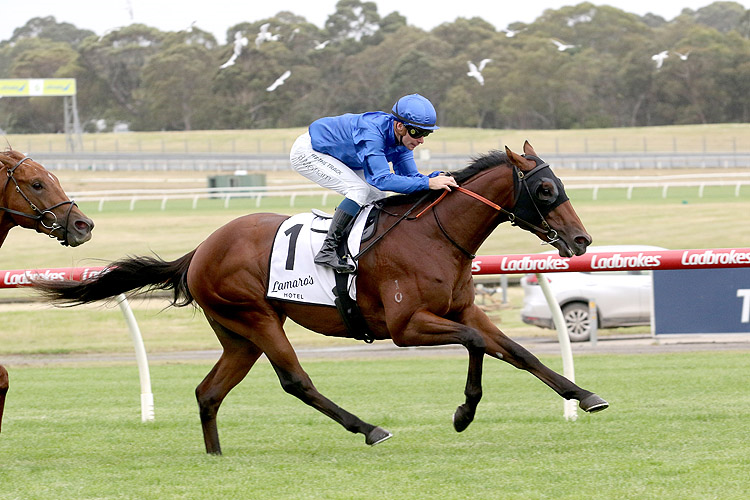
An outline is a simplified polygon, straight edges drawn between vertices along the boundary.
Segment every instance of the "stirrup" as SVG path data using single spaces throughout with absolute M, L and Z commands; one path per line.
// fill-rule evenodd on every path
M 318 260 L 317 255 L 314 261 L 316 265 L 319 265 L 327 267 L 333 270 L 337 273 L 344 274 L 353 274 L 356 270 L 356 266 L 347 262 L 343 259 L 334 254 L 334 259 L 322 260 L 323 259 Z

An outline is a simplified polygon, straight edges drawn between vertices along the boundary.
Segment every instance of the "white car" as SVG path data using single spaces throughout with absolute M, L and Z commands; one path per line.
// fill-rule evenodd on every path
M 591 326 L 589 310 L 589 301 L 595 301 L 599 328 L 606 328 L 649 325 L 651 320 L 652 294 L 652 271 L 613 271 L 550 273 L 546 274 L 550 283 L 550 287 L 562 310 L 571 342 L 590 340 Z M 551 329 L 555 328 L 550 310 L 535 274 L 527 274 L 520 282 L 525 295 L 520 317 L 525 323 Z M 665 250 L 661 247 L 638 245 L 588 247 L 587 253 L 604 252 L 631 252 Z

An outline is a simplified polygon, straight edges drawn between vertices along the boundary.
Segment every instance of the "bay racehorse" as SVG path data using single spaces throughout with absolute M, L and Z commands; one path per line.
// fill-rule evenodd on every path
M 593 412 L 605 409 L 609 403 L 544 366 L 538 359 L 499 330 L 475 303 L 471 268 L 473 255 L 498 224 L 510 220 L 555 246 L 561 256 L 583 255 L 591 240 L 565 193 L 561 182 L 526 141 L 523 156 L 509 150 L 487 154 L 453 175 L 461 188 L 441 197 L 436 191 L 386 198 L 373 240 L 378 242 L 360 253 L 356 288 L 359 307 L 375 339 L 391 339 L 397 346 L 426 346 L 461 344 L 468 350 L 469 362 L 464 401 L 453 414 L 454 429 L 461 433 L 472 421 L 482 394 L 481 378 L 484 355 L 503 360 L 538 377 L 565 399 L 577 399 L 582 410 Z M 196 389 L 206 451 L 221 454 L 216 418 L 219 407 L 230 390 L 242 380 L 263 352 L 274 368 L 283 389 L 334 420 L 351 432 L 364 434 L 366 444 L 374 445 L 392 436 L 389 431 L 361 420 L 320 394 L 302 367 L 282 328 L 287 317 L 310 330 L 331 336 L 350 337 L 335 307 L 283 302 L 266 298 L 269 258 L 274 234 L 287 216 L 267 213 L 243 216 L 218 229 L 194 250 L 170 263 L 154 256 L 130 257 L 111 263 L 107 272 L 83 282 L 38 282 L 38 290 L 58 303 L 76 304 L 92 302 L 135 290 L 172 289 L 174 305 L 199 304 L 223 347 L 221 358 Z
M 9 231 L 16 226 L 32 229 L 56 239 L 63 245 L 76 246 L 83 244 L 90 239 L 93 222 L 80 211 L 75 202 L 68 198 L 56 177 L 37 162 L 17 151 L 7 150 L 0 153 L 0 175 L 4 172 L 4 183 L 0 196 L 0 247 L 4 241 Z
M 67 197 L 56 177 L 37 162 L 19 152 L 9 149 L 0 153 L 0 173 L 0 181 L 4 177 L 4 182 L 0 195 L 0 248 L 12 227 L 19 226 L 35 230 L 58 240 L 64 245 L 77 246 L 89 240 L 94 223 L 81 212 L 75 203 Z M 0 366 L 0 426 L 8 385 L 8 374 L 4 367 Z

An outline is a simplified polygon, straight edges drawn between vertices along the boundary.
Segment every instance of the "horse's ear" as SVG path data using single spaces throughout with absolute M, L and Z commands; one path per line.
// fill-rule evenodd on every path
M 507 156 L 511 162 L 517 166 L 519 165 L 519 156 L 508 148 L 507 144 L 505 147 L 505 151 Z
M 511 163 L 512 163 L 522 170 L 527 170 L 534 166 L 534 162 L 528 160 L 512 151 L 505 145 L 506 156 L 507 155 Z
M 523 146 L 524 155 L 525 154 L 535 156 L 539 157 L 538 156 L 531 145 L 528 140 L 526 140 Z

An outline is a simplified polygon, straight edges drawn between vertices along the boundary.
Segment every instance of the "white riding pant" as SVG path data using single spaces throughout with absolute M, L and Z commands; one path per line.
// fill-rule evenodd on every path
M 316 151 L 312 148 L 309 132 L 305 132 L 297 138 L 291 149 L 290 156 L 292 168 L 302 175 L 323 187 L 331 189 L 362 206 L 386 197 L 387 193 L 376 188 L 366 182 L 363 170 L 353 170 L 336 158 L 327 154 Z

